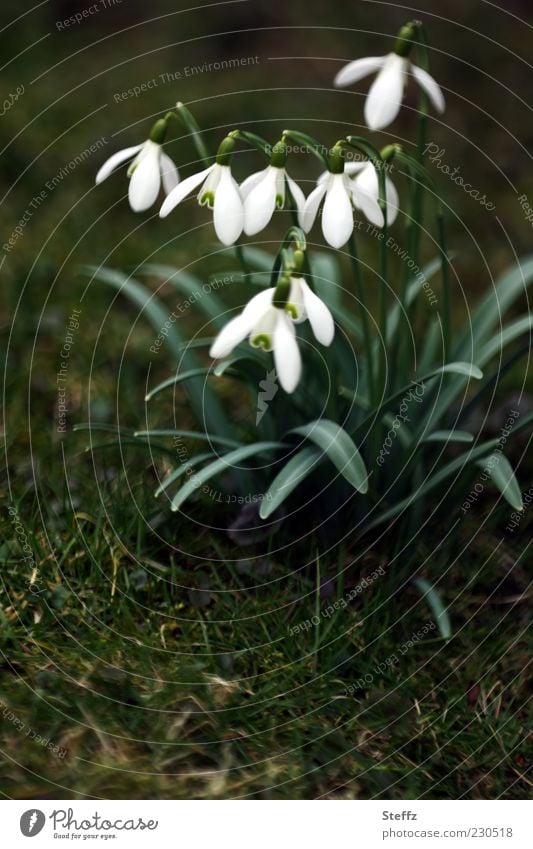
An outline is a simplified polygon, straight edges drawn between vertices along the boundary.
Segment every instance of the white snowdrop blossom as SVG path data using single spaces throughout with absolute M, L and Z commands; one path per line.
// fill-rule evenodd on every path
M 232 174 L 230 165 L 215 163 L 207 168 L 182 180 L 166 198 L 160 210 L 160 217 L 164 218 L 180 203 L 202 183 L 197 199 L 200 205 L 206 205 L 213 210 L 214 227 L 218 238 L 223 244 L 229 246 L 236 242 L 243 230 L 243 204 L 238 185 Z
M 285 168 L 270 164 L 266 168 L 247 177 L 240 186 L 240 190 L 244 205 L 244 231 L 246 235 L 255 235 L 267 226 L 271 219 L 276 208 L 282 209 L 285 205 L 287 183 L 299 215 L 303 212 L 305 198 L 301 189 L 288 175 Z
M 441 88 L 428 72 L 413 64 L 408 57 L 393 52 L 385 56 L 358 59 L 349 63 L 339 71 L 334 79 L 334 86 L 345 87 L 353 84 L 371 73 L 378 72 L 366 99 L 364 112 L 367 125 L 371 130 L 379 130 L 388 126 L 397 116 L 403 99 L 404 91 L 409 75 L 412 75 L 420 87 L 424 90 L 435 109 L 440 113 L 444 112 L 445 102 Z
M 332 316 L 327 307 L 302 278 L 293 277 L 290 282 L 289 296 L 285 306 L 279 307 L 274 305 L 275 287 L 264 290 L 250 300 L 240 315 L 233 319 L 224 327 L 215 340 L 210 350 L 210 355 L 215 358 L 222 358 L 228 356 L 236 346 L 247 338 L 252 346 L 273 352 L 276 371 L 282 388 L 288 393 L 294 392 L 301 377 L 302 363 L 295 332 L 294 325 L 308 319 L 316 340 L 327 347 L 331 344 L 334 334 L 334 324 Z
M 371 162 L 348 162 L 345 167 L 345 173 L 349 176 L 352 189 L 352 199 L 355 207 L 361 210 L 369 221 L 380 228 L 384 226 L 384 218 L 382 210 L 379 204 L 379 180 L 377 170 Z M 387 214 L 387 223 L 392 224 L 395 220 L 399 211 L 399 200 L 398 193 L 391 179 L 386 175 L 385 180 L 385 190 Z
M 121 164 L 133 158 L 127 174 L 130 179 L 128 193 L 130 206 L 134 212 L 141 212 L 150 208 L 158 197 L 162 183 L 166 194 L 172 191 L 179 183 L 179 176 L 175 165 L 168 155 L 164 153 L 161 144 L 149 139 L 141 144 L 123 149 L 114 154 L 102 165 L 96 176 L 96 185 L 100 184 Z
M 315 188 L 307 198 L 303 211 L 300 217 L 300 224 L 305 233 L 309 233 L 314 223 L 321 203 L 324 199 L 322 214 L 322 230 L 324 237 L 330 246 L 337 249 L 343 246 L 348 240 L 353 231 L 354 225 L 352 199 L 352 184 L 346 173 L 337 173 L 325 172 L 319 179 Z

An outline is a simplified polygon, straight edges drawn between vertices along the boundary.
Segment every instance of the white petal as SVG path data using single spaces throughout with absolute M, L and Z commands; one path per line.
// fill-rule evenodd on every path
M 222 358 L 230 354 L 233 349 L 248 336 L 253 326 L 253 322 L 245 317 L 244 313 L 242 313 L 230 321 L 220 332 L 213 343 L 210 349 L 210 356 L 214 358 Z
M 296 208 L 298 216 L 298 220 L 301 222 L 305 206 L 305 196 L 302 190 L 294 180 L 292 180 L 286 173 L 286 177 L 291 195 L 294 200 L 296 204 Z
M 301 375 L 301 358 L 293 326 L 285 314 L 280 309 L 278 320 L 274 332 L 274 359 L 277 373 L 281 386 L 287 393 L 291 393 L 295 390 Z
M 311 290 L 306 282 L 302 279 L 301 288 L 306 312 L 315 338 L 323 345 L 329 346 L 333 340 L 335 330 L 333 318 L 328 308 L 322 300 Z
M 179 184 L 179 176 L 178 171 L 174 163 L 169 156 L 162 151 L 160 158 L 160 167 L 163 186 L 164 190 L 167 195 Z
M 345 174 L 334 174 L 327 192 L 322 213 L 322 229 L 324 237 L 331 246 L 338 249 L 347 242 L 353 230 L 353 210 L 349 193 L 345 184 Z
M 391 123 L 397 116 L 403 96 L 404 85 L 407 60 L 394 54 L 389 54 L 386 62 L 370 88 L 365 104 L 365 119 L 369 128 L 373 130 L 383 129 Z
M 439 113 L 443 113 L 445 109 L 445 100 L 441 89 L 435 80 L 429 73 L 415 65 L 411 64 L 410 69 L 416 80 L 426 93 L 434 107 Z
M 242 314 L 246 317 L 246 319 L 250 318 L 252 325 L 256 323 L 264 312 L 271 306 L 273 296 L 275 289 L 273 286 L 260 292 L 251 299 L 245 307 Z
M 391 179 L 387 175 L 386 180 L 386 192 L 387 216 L 388 224 L 392 224 L 395 220 L 399 211 L 399 197 L 395 186 Z
M 101 167 L 96 176 L 96 184 L 99 184 L 105 180 L 112 172 L 116 168 L 121 164 L 131 158 L 140 151 L 144 144 L 141 144 L 120 150 L 107 159 L 105 163 Z
M 269 169 L 270 165 L 265 168 L 259 171 L 253 173 L 246 178 L 240 185 L 240 190 L 241 196 L 244 201 L 250 192 L 262 179 Z
M 276 205 L 277 178 L 279 169 L 269 166 L 262 178 L 249 192 L 244 202 L 244 232 L 248 235 L 254 235 L 262 230 L 266 227 L 273 215 Z
M 303 230 L 307 233 L 310 231 L 313 225 L 321 202 L 326 192 L 328 183 L 324 181 L 316 186 L 306 200 L 302 214 L 300 224 Z
M 349 63 L 340 70 L 336 75 L 334 79 L 334 85 L 338 87 L 344 87 L 352 84 L 363 78 L 369 74 L 375 72 L 383 66 L 386 60 L 387 56 L 379 57 L 368 57 L 355 60 Z
M 293 277 L 291 279 L 289 296 L 286 307 L 286 311 L 288 306 L 292 307 L 291 313 L 287 312 L 290 318 L 293 323 L 302 323 L 307 317 L 304 301 L 302 286 L 303 279 L 299 277 Z
M 217 163 L 215 163 L 207 177 L 198 194 L 198 203 L 202 206 L 206 205 L 213 210 L 215 194 L 219 184 L 223 171 L 223 167 Z
M 152 143 L 145 148 L 139 156 L 138 163 L 130 176 L 129 191 L 129 202 L 133 211 L 140 212 L 147 210 L 156 200 L 160 190 L 161 180 L 159 161 L 161 149 L 159 145 Z
M 351 177 L 364 169 L 368 166 L 368 161 L 354 161 L 346 162 L 345 167 L 345 174 Z
M 260 292 L 250 300 L 240 315 L 233 319 L 224 327 L 215 340 L 210 350 L 210 356 L 217 358 L 227 356 L 233 348 L 248 336 L 254 327 L 271 305 L 274 288 L 270 288 Z
M 215 193 L 214 208 L 214 225 L 217 236 L 224 245 L 232 245 L 238 239 L 242 232 L 244 219 L 242 202 L 238 185 L 232 175 L 230 166 L 221 166 L 219 183 Z
M 160 210 L 159 214 L 161 218 L 165 217 L 188 195 L 206 178 L 215 166 L 213 165 L 202 171 L 192 175 L 181 181 L 170 193 L 165 200 Z
M 352 182 L 352 194 L 355 204 L 365 215 L 369 221 L 380 228 L 384 226 L 384 217 L 379 204 L 379 183 L 376 170 L 372 164 L 367 163 L 366 166 Z

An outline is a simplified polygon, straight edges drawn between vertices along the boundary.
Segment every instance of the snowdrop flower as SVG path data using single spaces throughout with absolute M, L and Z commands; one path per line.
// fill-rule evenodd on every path
M 166 131 L 166 121 L 162 119 L 155 123 L 149 138 L 142 144 L 126 148 L 115 153 L 102 165 L 96 176 L 96 185 L 100 184 L 120 165 L 128 160 L 133 159 L 127 173 L 130 180 L 128 193 L 130 206 L 134 212 L 141 212 L 150 208 L 157 199 L 162 182 L 165 193 L 171 192 L 179 182 L 178 170 L 168 155 L 163 152 L 162 145 Z
M 408 77 L 410 73 L 427 95 L 435 109 L 441 114 L 445 108 L 445 102 L 443 94 L 438 84 L 429 73 L 411 62 L 407 55 L 411 46 L 410 40 L 413 36 L 413 29 L 409 25 L 400 31 L 394 51 L 385 56 L 362 58 L 349 63 L 338 72 L 334 80 L 334 85 L 341 87 L 349 86 L 372 73 L 378 72 L 376 77 L 370 88 L 365 104 L 365 120 L 370 130 L 379 130 L 388 126 L 396 117 L 399 111 Z
M 348 240 L 353 231 L 354 224 L 352 200 L 352 183 L 345 172 L 337 173 L 327 172 L 319 178 L 316 187 L 307 198 L 300 220 L 301 228 L 307 233 L 311 230 L 317 215 L 321 203 L 324 198 L 322 217 L 322 232 L 328 244 L 337 249 L 343 246 Z
M 251 299 L 240 315 L 230 321 L 217 336 L 210 350 L 210 355 L 215 358 L 221 358 L 229 355 L 235 347 L 247 338 L 252 346 L 273 352 L 277 374 L 282 388 L 288 393 L 292 393 L 297 387 L 301 374 L 301 358 L 296 338 L 294 325 L 308 319 L 316 339 L 322 344 L 327 346 L 331 344 L 334 334 L 334 323 L 329 309 L 311 290 L 306 282 L 300 277 L 293 277 L 290 281 L 290 286 L 287 301 L 283 306 L 275 306 L 277 288 L 273 287 L 263 291 Z
M 159 213 L 161 218 L 166 217 L 172 210 L 201 184 L 198 199 L 199 205 L 206 205 L 213 210 L 214 227 L 218 238 L 226 246 L 232 245 L 240 237 L 243 227 L 243 204 L 238 185 L 232 175 L 229 160 L 234 144 L 234 138 L 227 137 L 221 144 L 214 164 L 180 182 L 164 201 Z
M 369 221 L 380 228 L 384 226 L 384 218 L 382 210 L 379 204 L 379 179 L 375 166 L 370 162 L 348 162 L 345 167 L 345 173 L 351 178 L 352 198 L 355 207 L 361 210 Z M 385 180 L 385 189 L 387 213 L 387 223 L 392 224 L 396 219 L 399 209 L 399 199 L 397 191 L 391 179 L 386 175 Z
M 241 185 L 240 189 L 244 204 L 244 232 L 248 235 L 255 235 L 267 226 L 276 208 L 282 209 L 285 205 L 286 197 L 286 183 L 296 204 L 298 215 L 302 214 L 305 202 L 305 198 L 301 189 L 288 175 L 285 168 L 286 154 L 286 147 L 283 141 L 273 146 L 270 164 L 264 169 L 249 176 Z

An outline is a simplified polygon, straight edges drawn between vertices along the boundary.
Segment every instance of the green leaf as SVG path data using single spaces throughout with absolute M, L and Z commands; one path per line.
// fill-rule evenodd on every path
M 151 438 L 160 436 L 169 437 L 189 438 L 195 440 L 210 442 L 223 445 L 230 447 L 237 447 L 242 444 L 236 440 L 208 433 L 178 429 L 151 429 L 147 430 L 142 430 L 134 432 L 134 437 L 147 437 Z
M 166 379 L 147 393 L 145 397 L 145 401 L 148 401 L 160 392 L 171 386 L 196 377 L 205 377 L 213 373 L 212 369 L 209 367 L 200 367 L 198 368 L 184 371 L 179 374 Z
M 189 308 L 200 310 L 218 326 L 223 326 L 227 320 L 227 309 L 216 293 L 215 285 L 212 279 L 208 285 L 208 291 L 205 291 L 203 282 L 191 273 L 165 264 L 150 263 L 142 266 L 141 273 L 163 279 L 164 282 L 168 283 L 178 292 L 186 296 L 186 301 L 181 304 L 184 316 Z M 222 273 L 216 277 L 220 280 L 231 274 Z
M 471 443 L 474 441 L 474 437 L 470 432 L 459 430 L 438 430 L 440 431 L 435 431 L 424 437 L 423 442 L 442 442 L 446 443 L 448 442 Z
M 386 413 L 391 411 L 403 398 L 416 390 L 417 386 L 424 384 L 436 377 L 443 374 L 454 374 L 476 379 L 482 378 L 482 373 L 478 367 L 470 363 L 462 362 L 454 362 L 438 368 L 406 385 L 383 401 L 377 408 L 373 408 L 369 414 L 357 428 L 356 433 L 365 431 L 374 421 L 378 420 Z M 357 395 L 351 390 L 341 385 L 338 392 L 341 396 L 355 403 Z M 424 427 L 428 424 L 424 421 Z
M 368 473 L 363 460 L 357 447 L 347 432 L 333 421 L 326 419 L 319 419 L 289 431 L 312 441 L 319 447 L 345 478 L 356 490 L 364 494 L 368 491 Z
M 522 498 L 521 491 L 513 470 L 507 458 L 501 452 L 496 452 L 483 459 L 476 461 L 476 465 L 485 471 L 490 477 L 492 481 L 513 509 L 520 511 L 524 509 Z
M 195 473 L 178 491 L 172 501 L 171 507 L 172 511 L 177 511 L 189 496 L 210 479 L 244 460 L 262 453 L 275 451 L 285 447 L 281 442 L 259 442 L 240 447 L 226 454 Z
M 441 259 L 438 257 L 425 264 L 413 281 L 408 284 L 405 308 L 409 308 L 412 304 L 422 289 L 424 284 L 430 280 L 441 268 Z M 400 303 L 396 302 L 390 312 L 387 322 L 387 338 L 392 339 L 397 328 L 402 309 Z
M 457 478 L 467 466 L 497 446 L 499 440 L 494 438 L 464 453 L 438 470 L 435 474 L 426 479 L 424 483 L 416 487 L 408 496 L 381 513 L 367 525 L 363 528 L 364 532 L 375 528 L 410 508 L 414 503 L 423 498 L 457 472 Z
M 296 453 L 286 464 L 271 483 L 261 503 L 259 514 L 262 519 L 267 519 L 286 499 L 293 491 L 313 470 L 323 456 L 321 452 L 311 447 L 305 447 Z
M 429 606 L 436 620 L 436 624 L 443 639 L 450 639 L 452 632 L 451 625 L 447 610 L 444 606 L 437 591 L 433 585 L 424 578 L 415 578 L 414 583 L 423 594 L 423 596 L 427 601 Z
M 153 495 L 157 497 L 167 489 L 172 483 L 199 463 L 203 462 L 213 456 L 213 452 L 203 452 L 196 455 L 186 462 L 182 464 L 172 471 L 162 482 Z
M 509 324 L 495 337 L 487 342 L 479 352 L 476 358 L 477 363 L 482 367 L 496 355 L 501 355 L 507 345 L 522 335 L 526 333 L 530 334 L 533 326 L 533 316 L 526 315 Z
M 518 264 L 505 273 L 496 286 L 485 297 L 473 313 L 472 322 L 468 322 L 456 345 L 455 350 L 456 355 L 460 357 L 468 356 L 474 353 L 473 358 L 476 362 L 480 344 L 487 340 L 493 331 L 501 322 L 502 315 L 506 312 L 516 299 L 526 293 L 527 289 L 533 280 L 533 256 L 527 256 Z
M 317 252 L 310 255 L 310 264 L 311 272 L 315 285 L 317 295 L 325 302 L 330 309 L 338 309 L 341 305 L 341 299 L 343 290 L 342 277 L 342 270 L 336 257 L 333 253 L 321 252 Z
M 168 310 L 151 290 L 134 279 L 118 271 L 104 267 L 84 266 L 85 274 L 100 280 L 125 295 L 145 313 L 157 335 L 168 324 L 169 316 Z M 233 432 L 233 428 L 227 419 L 223 408 L 217 396 L 210 388 L 199 387 L 195 381 L 187 386 L 187 394 L 194 412 L 199 421 L 205 421 L 206 427 L 216 433 L 228 436 Z M 169 326 L 165 341 L 172 353 L 178 360 L 184 369 L 198 368 L 200 364 L 190 345 L 184 341 L 176 321 Z

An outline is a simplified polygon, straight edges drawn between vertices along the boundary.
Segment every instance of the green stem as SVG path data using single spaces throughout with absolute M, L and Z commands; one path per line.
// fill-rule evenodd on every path
M 441 261 L 442 285 L 443 309 L 443 326 L 444 350 L 445 362 L 449 358 L 451 342 L 451 327 L 452 323 L 451 308 L 451 292 L 449 270 L 450 266 L 450 262 L 447 250 L 447 246 L 445 222 L 443 212 L 439 211 L 437 218 L 438 236 Z
M 195 118 L 186 106 L 179 101 L 176 105 L 176 112 L 167 113 L 168 116 L 177 117 L 188 131 L 199 157 L 207 168 L 212 163 L 212 155 L 204 139 L 203 134 Z
M 365 353 L 368 385 L 368 391 L 371 402 L 374 403 L 376 399 L 373 362 L 372 340 L 368 314 L 365 304 L 364 283 L 354 234 L 352 233 L 349 240 L 349 245 L 350 257 L 356 289 L 357 297 L 359 301 L 363 334 L 363 341 Z

